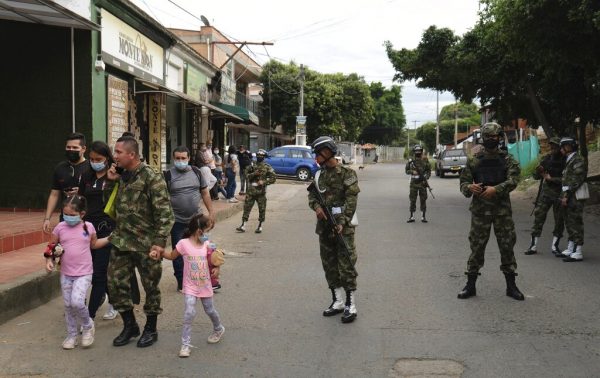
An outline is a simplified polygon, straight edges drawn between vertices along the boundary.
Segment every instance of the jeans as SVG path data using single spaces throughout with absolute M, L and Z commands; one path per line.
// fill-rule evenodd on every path
M 217 179 L 217 183 L 215 184 L 215 188 L 217 188 L 217 193 L 222 193 L 224 197 L 227 198 L 227 193 L 225 189 L 221 186 L 220 185 L 222 182 L 223 175 L 223 171 L 221 171 L 215 170 L 214 175 Z M 217 194 L 217 198 L 218 198 L 218 194 Z
M 183 233 L 187 226 L 185 223 L 175 222 L 172 228 L 171 233 L 171 238 L 172 248 L 175 248 L 177 244 L 183 237 Z M 172 261 L 174 271 L 174 275 L 177 281 L 178 290 L 182 290 L 183 271 L 183 267 L 184 263 L 181 255 Z
M 245 169 L 248 167 L 243 166 L 245 167 L 240 166 L 240 174 L 239 172 L 240 180 L 240 193 L 242 193 L 246 192 L 247 188 L 248 181 L 247 178 L 245 171 Z
M 227 185 L 226 188 L 227 195 L 227 199 L 231 199 L 234 198 L 236 187 L 236 181 L 235 172 L 230 168 L 226 168 Z
M 92 285 L 88 306 L 89 316 L 93 319 L 95 318 L 97 310 L 102 304 L 104 300 L 104 294 L 108 295 L 107 274 L 108 267 L 112 245 L 110 244 L 102 248 L 93 250 L 92 255 L 93 266 Z

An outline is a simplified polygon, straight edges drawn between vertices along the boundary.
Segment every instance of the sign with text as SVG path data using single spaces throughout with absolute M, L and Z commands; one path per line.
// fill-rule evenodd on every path
M 161 113 L 161 99 L 162 95 L 158 93 L 148 95 L 149 116 L 148 120 L 149 134 L 149 149 L 148 164 L 157 171 L 161 171 L 161 162 L 162 154 L 161 147 L 162 135 L 161 128 L 162 130 Z
M 129 130 L 128 115 L 128 82 L 117 78 L 111 75 L 108 75 L 107 96 L 107 122 L 108 126 L 107 135 L 107 141 L 110 146 L 114 146 L 118 138 L 125 132 Z
M 207 76 L 193 66 L 188 64 L 187 67 L 186 88 L 186 92 L 189 96 L 198 101 L 208 102 L 208 97 Z

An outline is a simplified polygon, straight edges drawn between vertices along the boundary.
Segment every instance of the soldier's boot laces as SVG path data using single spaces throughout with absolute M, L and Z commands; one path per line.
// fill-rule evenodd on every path
M 411 223 L 415 222 L 414 213 L 412 212 L 410 212 L 410 216 L 407 221 L 407 223 Z
M 143 348 L 150 346 L 156 342 L 158 338 L 158 335 L 156 327 L 157 323 L 157 315 L 156 314 L 152 315 L 147 315 L 147 321 L 142 334 L 137 343 L 137 347 Z
M 555 256 L 560 254 L 561 253 L 559 245 L 561 238 L 561 237 L 554 236 L 552 242 L 551 251 Z
M 531 243 L 527 251 L 524 252 L 525 255 L 532 255 L 537 253 L 537 245 L 539 237 L 531 235 Z
M 347 290 L 346 293 L 346 301 L 345 305 L 341 319 L 342 323 L 350 323 L 354 321 L 357 317 L 357 313 L 355 301 L 355 290 Z
M 242 221 L 242 223 L 238 228 L 237 226 L 236 231 L 240 232 L 244 232 L 246 231 L 245 226 L 245 221 Z
M 262 231 L 262 222 L 259 222 L 258 226 L 255 231 L 255 233 L 261 233 Z
M 516 285 L 515 280 L 516 274 L 504 273 L 506 281 L 506 295 L 516 300 L 524 300 L 525 298 Z
M 426 218 L 426 211 L 422 211 L 422 215 L 421 220 L 422 223 L 428 223 L 428 220 Z
M 478 277 L 478 274 L 467 274 L 468 279 L 466 284 L 464 288 L 461 290 L 457 296 L 457 298 L 462 299 L 466 299 L 476 295 L 476 281 Z
M 127 345 L 131 338 L 134 338 L 140 335 L 139 327 L 137 323 L 132 309 L 121 313 L 120 314 L 123 320 L 123 329 L 119 335 L 113 340 L 113 346 L 122 346 Z
M 328 308 L 323 311 L 323 316 L 327 317 L 336 315 L 343 312 L 345 307 L 344 296 L 344 291 L 342 287 L 339 287 L 334 289 L 330 289 L 332 294 L 332 303 Z

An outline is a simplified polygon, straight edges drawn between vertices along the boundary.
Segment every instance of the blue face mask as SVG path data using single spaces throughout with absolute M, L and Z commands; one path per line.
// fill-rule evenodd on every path
M 70 226 L 75 226 L 81 222 L 81 219 L 80 215 L 68 215 L 64 214 L 63 217 L 64 221 Z
M 209 239 L 209 234 L 204 234 L 199 237 L 200 242 L 203 243 L 207 242 Z
M 98 163 L 91 162 L 90 164 L 92 169 L 97 172 L 102 171 L 106 166 L 106 162 L 102 162 Z
M 182 171 L 186 170 L 188 166 L 188 162 L 186 161 L 176 161 L 175 160 L 174 165 L 178 170 Z

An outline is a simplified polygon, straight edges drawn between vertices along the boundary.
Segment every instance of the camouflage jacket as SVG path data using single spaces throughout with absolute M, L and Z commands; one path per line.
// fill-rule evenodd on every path
M 254 196 L 257 195 L 265 194 L 267 185 L 270 185 L 276 182 L 276 177 L 275 173 L 273 169 L 268 163 L 264 162 L 260 162 L 255 165 L 250 165 L 245 169 L 245 173 L 249 183 L 247 190 L 248 195 Z M 258 185 L 258 181 L 263 181 L 263 185 Z
M 574 194 L 577 189 L 583 184 L 587 176 L 587 165 L 585 161 L 578 153 L 574 153 L 569 160 L 568 157 L 562 178 L 562 190 L 560 196 L 562 198 L 567 198 Z
M 166 184 L 162 176 L 144 163 L 141 163 L 131 174 L 130 178 L 126 182 L 121 179 L 115 203 L 116 219 L 116 228 L 111 237 L 111 243 L 121 251 L 149 251 L 152 245 L 165 246 L 174 222 L 174 217 Z
M 405 173 L 411 175 L 411 184 L 415 184 L 422 183 L 423 179 L 428 180 L 431 174 L 431 168 L 429 162 L 425 157 L 420 159 L 410 159 L 407 163 L 405 167 Z M 418 177 L 412 171 L 416 171 L 421 172 L 422 176 Z
M 323 193 L 322 194 L 326 206 L 334 213 L 333 208 L 340 208 L 340 214 L 333 214 L 338 223 L 344 226 L 344 233 L 354 233 L 354 227 L 350 223 L 357 207 L 357 201 L 360 190 L 358 184 L 358 179 L 355 171 L 338 163 L 335 167 L 322 169 L 319 176 L 318 186 Z M 328 224 L 326 220 L 317 220 L 316 233 L 321 234 L 329 230 Z M 309 202 L 309 207 L 314 210 L 320 207 L 318 200 L 313 192 L 309 192 L 308 198 Z
M 510 198 L 510 192 L 516 188 L 520 179 L 520 168 L 518 162 L 509 154 L 505 151 L 499 150 L 492 151 L 484 150 L 474 156 L 468 159 L 466 166 L 460 176 L 460 190 L 465 197 L 473 197 L 469 210 L 474 214 L 497 215 L 511 215 L 512 213 Z M 468 187 L 471 184 L 475 183 L 473 177 L 483 159 L 495 159 L 495 158 L 503 160 L 506 180 L 494 186 L 496 190 L 496 195 L 490 199 L 484 199 L 479 196 L 473 196 Z
M 552 175 L 553 172 L 549 172 L 549 166 L 553 164 L 558 164 L 559 167 L 564 167 L 565 163 L 565 159 L 562 156 L 558 159 L 550 153 L 544 156 L 541 160 L 540 165 L 544 170 L 546 172 L 551 174 L 551 178 L 549 180 L 545 179 L 542 185 L 542 195 L 541 197 L 547 200 L 554 200 L 558 199 L 561 192 L 562 175 L 558 176 Z M 541 180 L 542 176 L 536 169 L 533 174 L 533 178 L 537 180 Z

